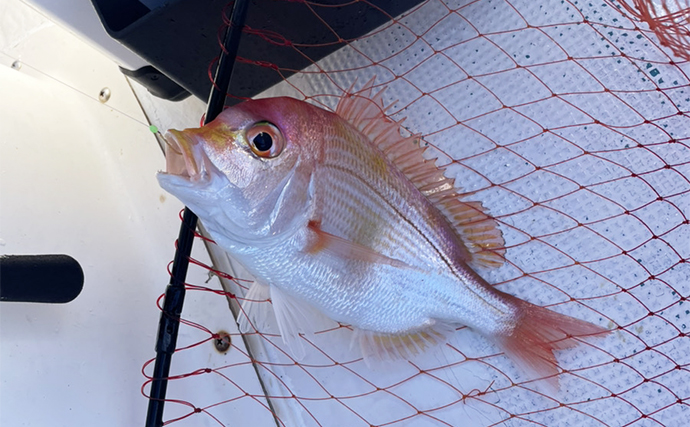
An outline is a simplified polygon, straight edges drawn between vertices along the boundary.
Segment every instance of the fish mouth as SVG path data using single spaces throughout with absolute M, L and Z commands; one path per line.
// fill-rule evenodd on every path
M 193 136 L 184 131 L 180 131 L 172 129 L 165 133 L 164 138 L 166 142 L 165 157 L 166 155 L 166 169 L 165 173 L 185 178 L 192 182 L 197 182 L 206 180 L 208 175 L 207 172 L 210 161 L 199 144 Z

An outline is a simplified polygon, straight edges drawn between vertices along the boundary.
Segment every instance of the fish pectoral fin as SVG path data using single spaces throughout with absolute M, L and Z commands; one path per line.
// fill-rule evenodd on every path
M 306 253 L 316 254 L 321 252 L 325 252 L 340 258 L 362 261 L 371 263 L 384 264 L 400 268 L 412 268 L 411 266 L 399 260 L 381 254 L 372 249 L 323 231 L 320 226 L 320 222 L 312 220 L 308 223 L 307 228 L 312 231 L 315 237 L 311 243 L 306 249 Z
M 422 329 L 401 334 L 384 334 L 371 331 L 357 329 L 353 337 L 354 340 L 358 340 L 364 359 L 366 363 L 377 362 L 389 360 L 403 359 L 408 360 L 431 348 L 439 346 L 447 342 L 449 336 L 455 332 L 455 328 L 448 324 L 443 322 L 437 322 L 431 326 L 426 327 Z
M 338 327 L 337 323 L 327 317 L 321 312 L 309 304 L 289 295 L 278 287 L 271 286 L 270 289 L 272 303 L 278 328 L 284 343 L 288 348 L 295 359 L 302 360 L 306 355 L 306 351 L 305 344 L 309 345 L 315 333 L 324 330 L 332 329 Z

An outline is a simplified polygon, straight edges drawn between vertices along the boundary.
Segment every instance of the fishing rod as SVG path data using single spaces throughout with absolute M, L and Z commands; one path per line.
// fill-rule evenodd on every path
M 159 427 L 163 425 L 163 413 L 169 373 L 173 354 L 175 350 L 185 294 L 185 282 L 198 218 L 189 208 L 185 207 L 181 226 L 179 232 L 170 281 L 166 289 L 162 312 L 160 316 L 156 347 L 156 357 L 152 377 L 145 427 Z M 240 39 L 248 7 L 249 0 L 236 0 L 232 9 L 229 26 L 225 33 L 223 45 L 208 102 L 204 123 L 208 123 L 217 117 L 223 109 L 239 46 Z

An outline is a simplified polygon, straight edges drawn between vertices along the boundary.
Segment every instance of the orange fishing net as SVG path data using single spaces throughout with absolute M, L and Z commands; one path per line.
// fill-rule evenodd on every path
M 523 374 L 494 346 L 467 328 L 460 328 L 444 348 L 389 366 L 367 366 L 350 346 L 351 331 L 345 326 L 323 331 L 307 344 L 307 358 L 293 361 L 270 321 L 243 337 L 233 332 L 225 363 L 205 365 L 203 346 L 220 338 L 211 328 L 193 322 L 194 305 L 222 301 L 218 316 L 228 316 L 226 296 L 237 314 L 249 284 L 250 278 L 217 253 L 215 267 L 199 265 L 193 268 L 210 269 L 222 279 L 226 290 L 192 282 L 183 317 L 188 335 L 174 356 L 166 418 L 173 425 L 223 425 L 336 426 L 685 426 L 690 418 L 690 341 L 687 336 L 690 313 L 690 81 L 687 21 L 690 9 L 678 1 L 615 1 L 429 0 L 355 41 L 343 39 L 332 29 L 340 50 L 296 73 L 261 57 L 261 51 L 241 58 L 241 63 L 280 74 L 282 82 L 260 96 L 289 95 L 333 109 L 343 91 L 355 82 L 356 89 L 376 75 L 376 87 L 388 87 L 385 97 L 393 119 L 407 118 L 404 124 L 411 132 L 422 134 L 440 164 L 448 164 L 448 172 L 471 200 L 481 201 L 498 221 L 506 241 L 506 263 L 501 268 L 479 272 L 498 288 L 526 300 L 615 330 L 605 338 L 583 340 L 582 346 L 556 354 L 562 371 L 558 393 Z M 304 56 L 307 45 L 292 43 L 278 33 L 246 28 L 244 37 L 262 37 Z M 197 386 L 217 390 L 212 401 L 188 401 L 182 391 Z M 317 16 L 331 7 L 302 1 Z M 385 13 L 372 6 L 369 13 Z

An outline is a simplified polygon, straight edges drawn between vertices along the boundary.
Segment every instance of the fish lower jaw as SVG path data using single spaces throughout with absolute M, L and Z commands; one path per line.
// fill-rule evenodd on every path
M 158 180 L 161 187 L 182 200 L 182 196 L 178 191 L 189 191 L 193 189 L 197 191 L 200 191 L 210 186 L 212 183 L 211 177 L 206 173 L 193 176 L 189 176 L 189 174 L 183 173 L 175 174 L 177 173 L 161 172 L 158 173 Z
M 200 216 L 206 228 L 216 242 L 227 251 L 234 253 L 239 252 L 245 253 L 255 248 L 269 246 L 274 243 L 271 237 L 262 232 L 249 227 L 244 223 L 238 220 L 244 217 L 241 212 L 233 212 L 229 214 L 225 211 L 220 212 L 216 210 L 202 211 Z

